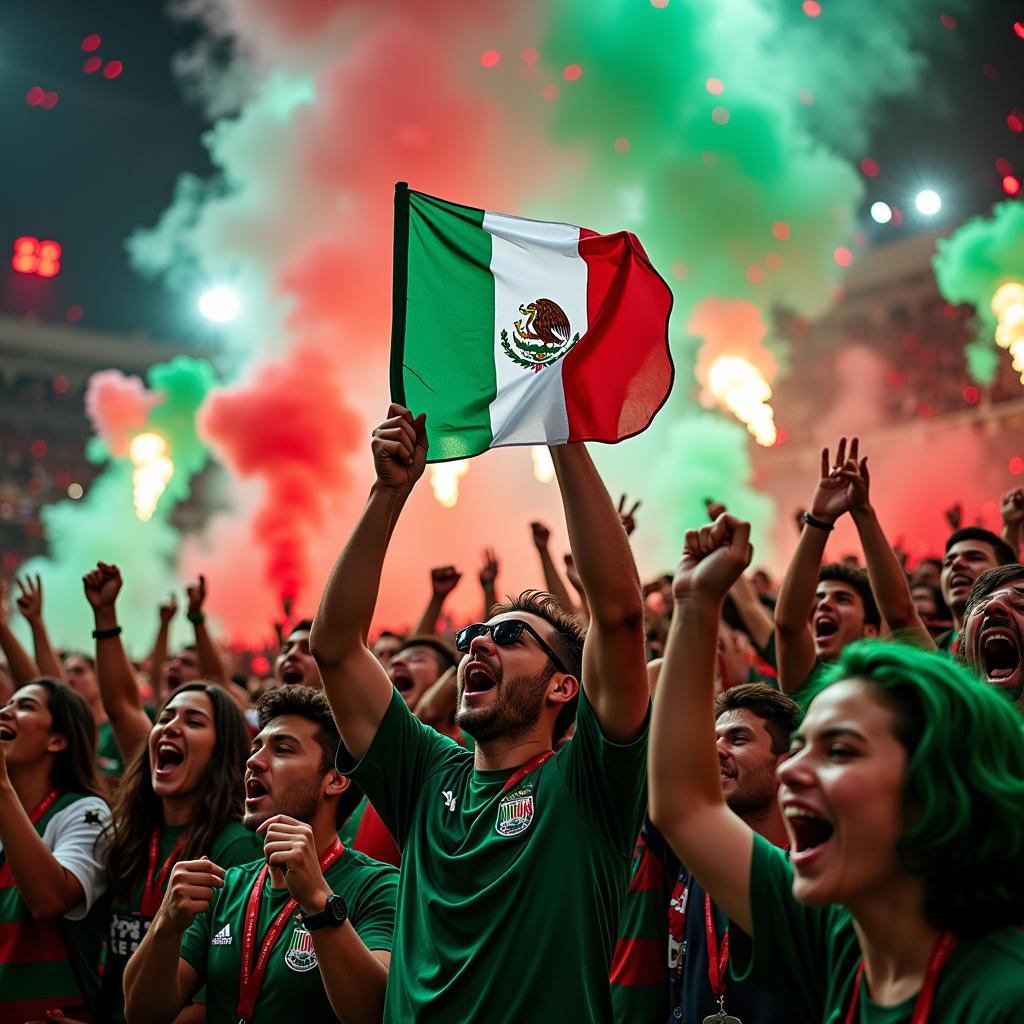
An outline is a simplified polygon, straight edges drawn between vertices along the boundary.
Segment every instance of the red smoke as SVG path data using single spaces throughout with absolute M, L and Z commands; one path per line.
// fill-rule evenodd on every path
M 344 365 L 338 356 L 302 343 L 292 348 L 288 360 L 262 365 L 251 379 L 234 387 L 213 392 L 204 407 L 199 426 L 221 460 L 243 479 L 255 477 L 265 482 L 265 492 L 250 525 L 252 538 L 264 553 L 266 579 L 276 595 L 310 597 L 304 590 L 311 574 L 307 550 L 311 534 L 323 528 L 329 514 L 336 511 L 337 495 L 351 487 L 352 477 L 347 458 L 361 432 L 359 421 L 346 403 L 339 384 L 344 378 Z
M 159 396 L 149 391 L 143 381 L 137 376 L 127 376 L 117 369 L 95 372 L 89 379 L 85 400 L 86 412 L 92 422 L 95 432 L 106 442 L 112 455 L 118 458 L 126 456 L 131 438 L 145 426 L 151 408 L 158 400 Z

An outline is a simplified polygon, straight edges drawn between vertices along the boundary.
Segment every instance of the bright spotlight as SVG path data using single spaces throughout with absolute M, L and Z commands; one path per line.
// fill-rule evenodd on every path
M 930 216 L 935 214 L 941 209 L 941 198 L 935 191 L 928 189 L 918 193 L 915 199 L 915 204 L 917 209 L 921 214 Z
M 206 290 L 199 299 L 199 310 L 206 319 L 218 323 L 225 323 L 233 320 L 237 317 L 240 310 L 240 300 L 238 294 L 230 287 L 223 285 L 217 285 Z
M 870 214 L 873 220 L 880 224 L 885 224 L 890 222 L 892 218 L 892 209 L 887 203 L 879 201 L 872 204 L 870 208 Z

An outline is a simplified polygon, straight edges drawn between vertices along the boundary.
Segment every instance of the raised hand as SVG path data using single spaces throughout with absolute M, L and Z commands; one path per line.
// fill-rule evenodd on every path
M 21 592 L 17 600 L 18 607 L 25 619 L 30 622 L 40 622 L 42 618 L 43 590 L 40 576 L 31 577 L 27 576 L 17 578 L 17 583 Z
M 178 862 L 173 868 L 159 912 L 166 926 L 178 933 L 184 933 L 198 914 L 208 910 L 215 890 L 223 886 L 224 869 L 205 857 L 199 860 Z
M 534 521 L 530 523 L 533 542 L 539 551 L 543 551 L 547 549 L 550 539 L 550 531 L 548 527 L 542 523 Z
M 83 578 L 83 583 L 86 597 L 93 609 L 97 610 L 101 608 L 113 608 L 123 583 L 119 569 L 116 565 L 98 562 L 96 569 L 86 574 Z
M 845 465 L 838 470 L 838 474 L 847 484 L 847 499 L 851 512 L 865 511 L 870 508 L 870 479 L 866 455 L 857 462 L 857 439 L 854 439 L 851 449 L 851 456 Z
M 1002 495 L 1001 504 L 1001 516 L 1004 524 L 1019 524 L 1024 522 L 1024 488 L 1016 487 L 1007 491 Z
M 722 600 L 750 564 L 753 552 L 749 541 L 750 524 L 724 513 L 711 524 L 686 533 L 682 557 L 673 582 L 673 594 L 677 601 L 696 594 Z
M 203 607 L 207 594 L 205 576 L 199 575 L 197 582 L 187 585 L 186 592 L 188 600 L 187 615 L 190 616 L 202 613 Z
M 483 587 L 493 587 L 499 571 L 499 564 L 496 553 L 493 548 L 487 547 L 483 553 L 483 564 L 479 573 L 479 578 L 480 582 Z
M 704 502 L 705 508 L 708 514 L 709 520 L 713 522 L 721 515 L 727 512 L 726 506 L 722 503 L 710 497 L 705 497 Z
M 382 485 L 400 492 L 409 492 L 424 472 L 428 445 L 425 427 L 425 413 L 414 418 L 409 409 L 392 402 L 388 410 L 388 417 L 373 431 L 371 447 L 378 482 Z
M 432 592 L 435 597 L 442 598 L 448 595 L 455 588 L 462 578 L 462 574 L 457 571 L 455 567 L 449 565 L 431 569 L 431 580 Z
M 963 517 L 963 504 L 957 501 L 943 512 L 951 530 L 955 531 L 961 528 Z
M 178 605 L 176 595 L 172 592 L 167 601 L 159 605 L 159 612 L 160 622 L 164 625 L 168 625 L 175 616 L 178 610 Z
M 842 476 L 842 471 L 860 470 L 862 464 L 858 462 L 859 450 L 859 440 L 853 437 L 847 454 L 847 442 L 844 436 L 837 447 L 835 461 L 830 467 L 828 447 L 822 450 L 820 477 L 813 496 L 809 513 L 812 517 L 830 523 L 851 510 L 855 489 L 852 481 Z M 857 500 L 863 497 L 858 493 Z
M 279 813 L 262 824 L 257 831 L 264 835 L 264 856 L 272 871 L 282 872 L 289 892 L 305 913 L 310 914 L 323 910 L 327 900 L 332 894 L 320 868 L 312 830 L 309 825 Z
M 627 496 L 624 492 L 620 498 L 617 508 L 618 513 L 627 537 L 633 533 L 636 527 L 635 514 L 641 503 L 638 499 L 630 509 L 626 510 Z

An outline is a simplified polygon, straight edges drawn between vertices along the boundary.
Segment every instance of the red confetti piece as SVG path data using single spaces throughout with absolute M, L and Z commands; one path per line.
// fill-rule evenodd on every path
M 535 64 L 539 59 L 539 51 L 534 46 L 523 50 L 520 55 L 523 62 L 531 64 Z
M 1020 118 L 1017 114 L 1012 113 L 1007 116 L 1006 123 L 1010 130 L 1016 133 L 1024 132 L 1024 119 Z
M 939 19 L 941 24 L 947 29 L 954 30 L 957 28 L 957 22 L 955 18 L 948 14 L 942 14 Z
M 112 60 L 107 62 L 103 68 L 103 76 L 108 79 L 113 79 L 119 76 L 123 70 L 123 63 L 119 60 Z
M 48 91 L 45 94 L 39 105 L 44 109 L 51 109 L 56 105 L 59 100 L 59 94 L 55 91 Z
M 725 107 L 717 106 L 712 110 L 712 118 L 715 123 L 721 125 L 728 123 L 730 116 L 728 111 Z
M 860 168 L 863 174 L 869 177 L 876 177 L 880 171 L 880 167 L 877 161 L 869 157 L 864 157 L 860 163 Z
M 36 86 L 29 89 L 26 95 L 26 102 L 31 106 L 36 106 L 41 104 L 46 95 L 45 90 L 38 86 Z
M 87 52 L 92 52 L 98 49 L 101 44 L 101 37 L 97 34 L 93 33 L 88 35 L 82 39 L 81 44 L 82 51 Z
M 775 221 L 772 226 L 772 233 L 777 240 L 784 241 L 790 237 L 791 231 L 789 225 L 783 221 Z
M 567 81 L 575 81 L 581 78 L 583 73 L 582 67 L 577 64 L 572 64 L 565 67 L 562 78 Z
M 853 255 L 850 249 L 844 246 L 838 246 L 834 252 L 834 258 L 836 263 L 842 267 L 847 267 L 852 263 Z
M 725 87 L 723 82 L 716 78 L 709 78 L 706 82 L 706 88 L 709 93 L 713 95 L 719 95 L 724 91 Z
M 1014 456 L 1009 461 L 1008 468 L 1011 473 L 1017 475 L 1024 473 L 1024 459 L 1019 456 Z
M 629 153 L 630 147 L 630 140 L 624 137 L 620 137 L 615 140 L 614 145 L 616 152 L 623 154 Z
M 804 0 L 802 7 L 805 14 L 810 17 L 818 17 L 822 11 L 822 5 L 815 0 Z
M 1018 21 L 1014 23 L 1013 28 L 1016 35 L 1020 38 L 1024 39 L 1024 21 Z
M 99 70 L 102 64 L 102 59 L 98 56 L 94 55 L 86 59 L 86 60 L 83 64 L 83 71 L 87 74 L 92 74 Z
M 980 393 L 978 389 L 972 385 L 968 385 L 963 390 L 963 400 L 969 404 L 974 404 L 978 402 L 980 397 Z
M 1012 175 L 1005 175 L 1002 180 L 1002 187 L 1004 192 L 1010 196 L 1016 196 L 1020 191 L 1021 187 L 1021 183 L 1019 179 Z
M 1005 157 L 1000 157 L 995 162 L 995 168 L 1000 175 L 1006 175 L 1011 174 L 1013 169 L 1011 161 Z
M 483 67 L 488 68 L 496 66 L 500 60 L 500 53 L 495 50 L 488 50 L 483 53 L 480 58 L 480 62 Z

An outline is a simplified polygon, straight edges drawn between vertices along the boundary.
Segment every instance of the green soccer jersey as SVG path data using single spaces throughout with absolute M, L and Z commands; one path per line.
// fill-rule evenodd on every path
M 223 888 L 216 891 L 208 911 L 198 915 L 183 937 L 181 955 L 206 983 L 207 1024 L 236 1024 L 239 1018 L 237 1010 L 246 907 L 257 876 L 266 862 L 262 860 L 227 870 Z M 272 950 L 253 1013 L 254 1024 L 301 1019 L 305 1024 L 335 1020 L 320 976 L 310 934 L 297 919 L 297 912 L 287 922 Z M 391 951 L 399 871 L 347 848 L 325 872 L 326 881 L 334 893 L 344 897 L 352 924 L 367 949 Z M 289 897 L 288 889 L 272 889 L 268 879 L 263 890 L 256 930 L 256 953 L 270 925 Z
M 617 745 L 604 738 L 592 708 L 581 692 L 575 736 L 554 756 L 506 791 L 513 770 L 476 771 L 471 752 L 416 720 L 396 691 L 368 752 L 350 773 L 366 792 L 403 851 L 394 956 L 386 997 L 385 1021 L 395 1024 L 486 1020 L 568 1024 L 612 1021 L 609 971 L 620 914 L 629 881 L 633 849 L 645 809 L 647 727 L 631 745 Z
M 791 894 L 793 872 L 785 853 L 755 835 L 750 884 L 755 941 L 736 928 L 730 929 L 730 969 L 739 980 L 751 980 L 787 999 L 808 1023 L 844 1024 L 853 993 L 855 975 L 861 957 L 850 913 L 843 907 L 810 907 L 797 902 Z M 1024 1019 L 1024 933 L 1015 928 L 1003 928 L 977 940 L 961 942 L 939 976 L 929 1020 L 953 1024 L 1017 1024 Z M 857 1024 L 910 1024 L 916 997 L 896 1006 L 883 1007 L 873 1004 L 864 982 L 858 1001 Z
M 98 728 L 96 761 L 100 772 L 105 776 L 119 777 L 123 770 L 123 758 L 112 727 L 109 721 L 103 721 Z
M 103 1019 L 124 1024 L 124 1011 L 122 981 L 125 964 L 138 947 L 152 920 L 141 913 L 142 898 L 146 871 L 145 867 L 133 883 L 130 903 L 126 903 L 123 899 L 115 900 L 110 911 L 102 989 L 103 1003 Z M 207 855 L 217 865 L 226 868 L 251 862 L 253 858 L 262 856 L 263 839 L 261 835 L 250 831 L 236 821 L 228 824 L 216 837 Z M 162 867 L 171 855 L 177 841 L 188 829 L 188 825 L 162 827 L 161 831 L 155 875 L 159 876 Z M 164 887 L 169 879 L 168 871 Z

